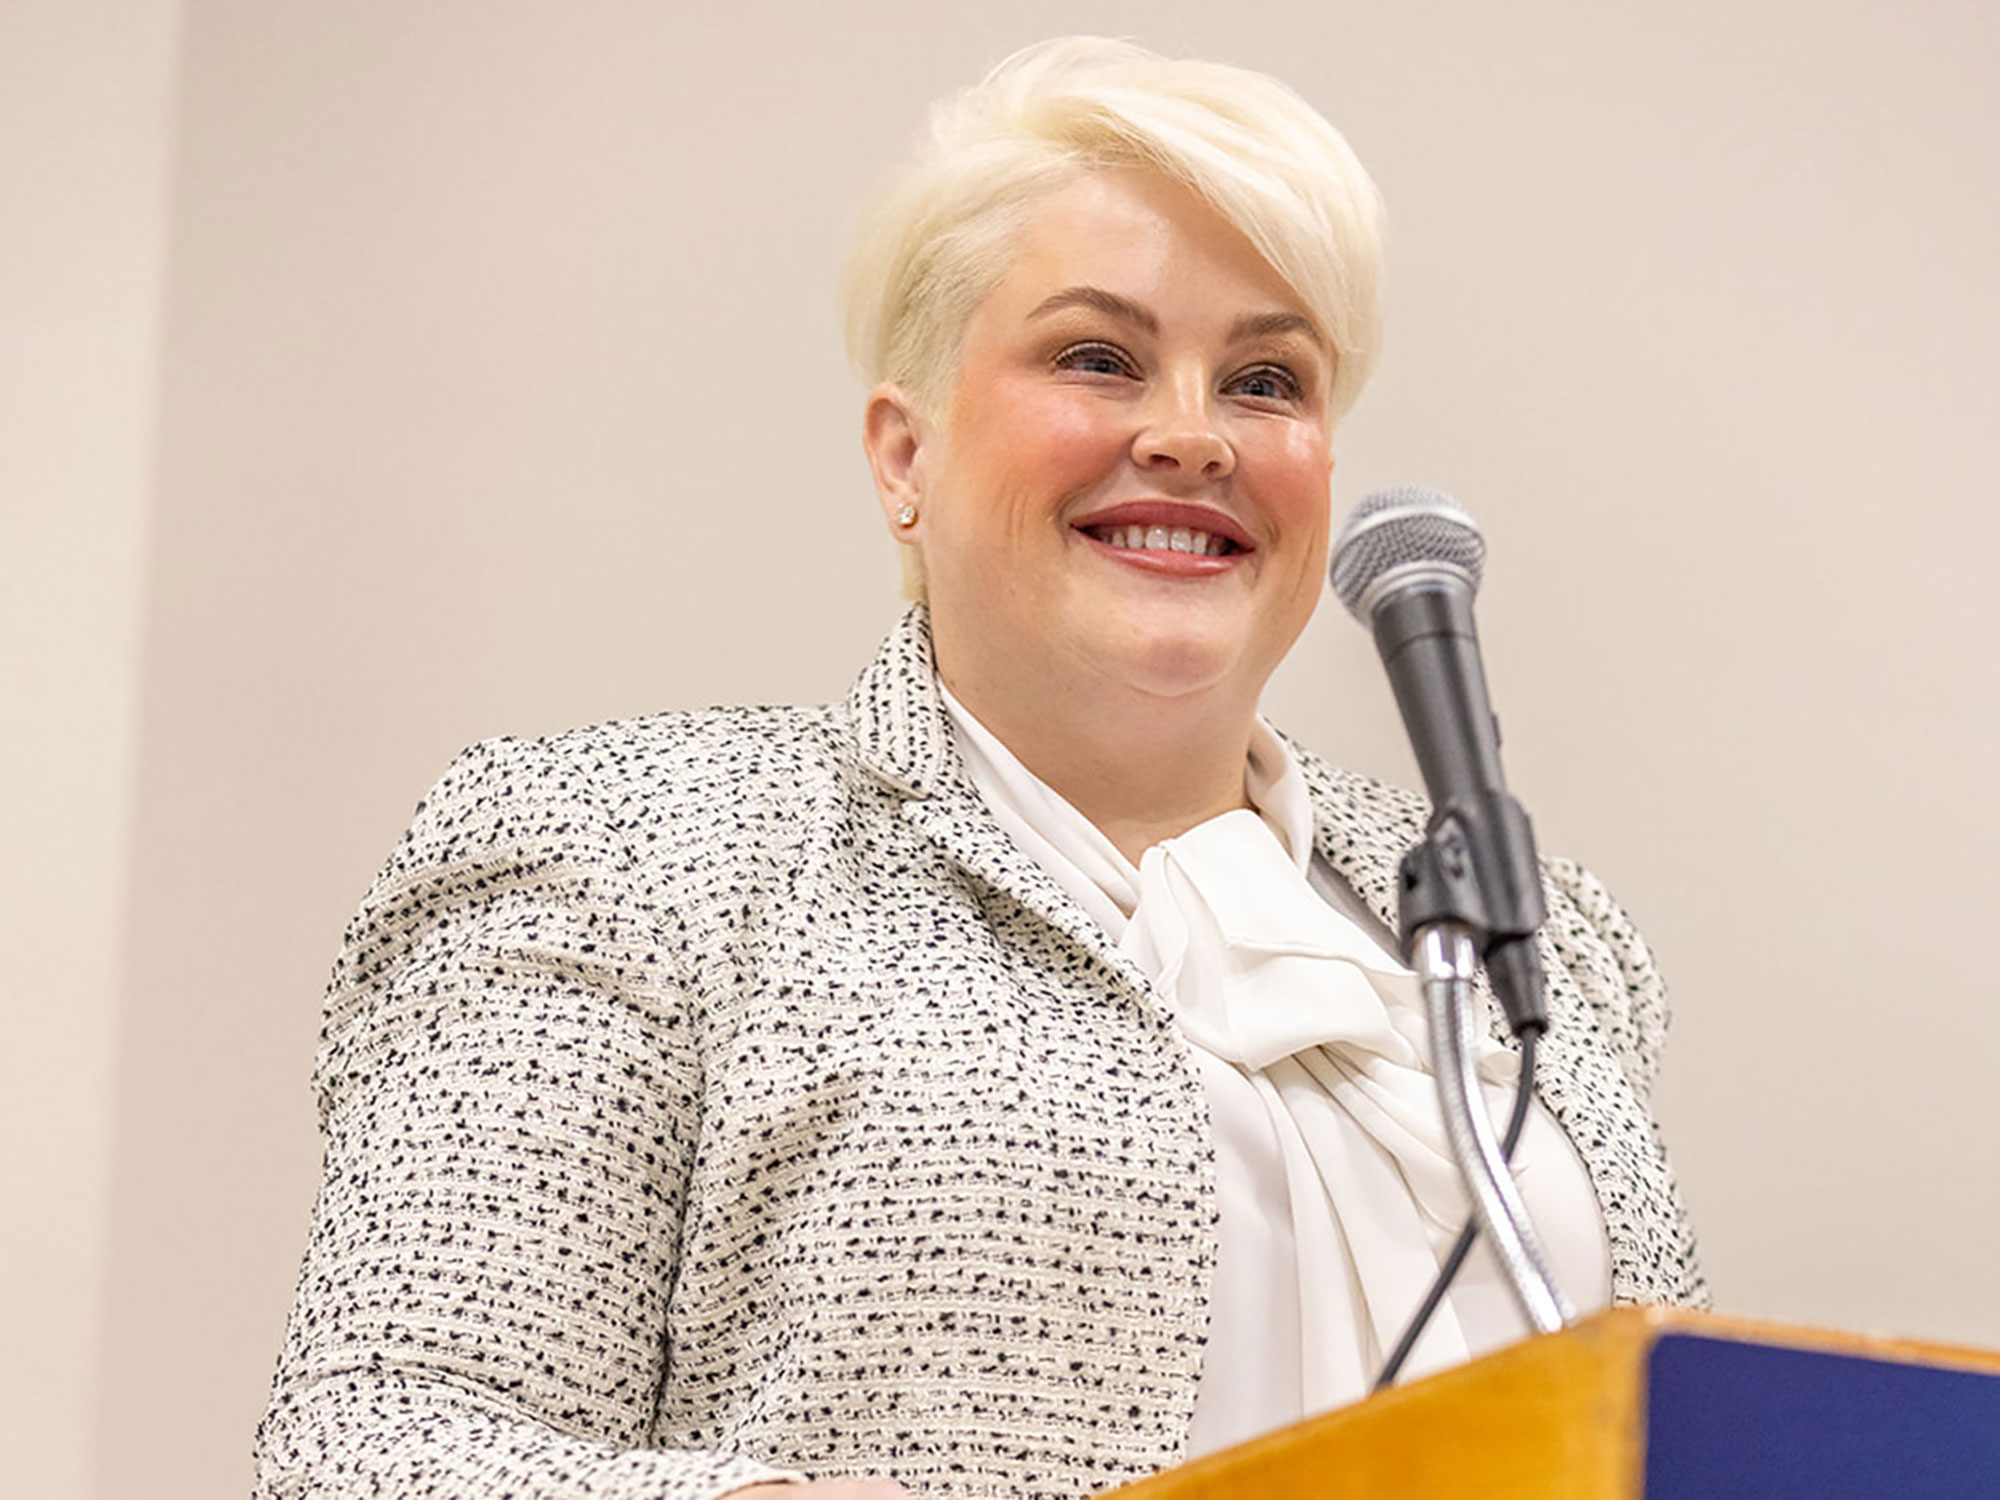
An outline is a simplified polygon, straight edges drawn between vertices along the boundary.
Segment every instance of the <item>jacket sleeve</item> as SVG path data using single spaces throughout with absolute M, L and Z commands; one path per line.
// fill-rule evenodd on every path
M 1642 1104 L 1649 1104 L 1670 1019 L 1666 989 L 1654 957 L 1633 922 L 1598 878 L 1571 860 L 1556 858 L 1543 861 L 1550 916 L 1543 932 L 1554 955 L 1583 984 L 1622 1069 Z
M 1548 956 L 1575 980 L 1603 1043 L 1604 1066 L 1615 1067 L 1629 1085 L 1657 1160 L 1649 1171 L 1635 1158 L 1599 1178 L 1598 1189 L 1613 1243 L 1614 1277 L 1620 1301 L 1709 1306 L 1709 1293 L 1692 1227 L 1650 1109 L 1650 1097 L 1669 1020 L 1665 987 L 1651 952 L 1627 915 L 1597 878 L 1571 861 L 1554 859 L 1543 862 L 1549 915 L 1542 932 Z M 1616 1089 L 1600 1089 L 1599 1102 L 1616 1096 Z
M 646 1448 L 667 1361 L 667 1306 L 701 1101 L 700 1063 L 658 912 L 645 903 L 613 821 L 593 802 L 586 775 L 545 748 L 500 740 L 466 752 L 429 796 L 352 923 L 332 980 L 316 1077 L 326 1154 L 322 1187 L 270 1407 L 259 1430 L 257 1497 L 705 1497 L 787 1473 L 739 1455 Z

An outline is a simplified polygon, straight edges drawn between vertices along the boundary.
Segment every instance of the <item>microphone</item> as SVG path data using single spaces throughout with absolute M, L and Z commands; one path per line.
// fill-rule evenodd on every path
M 1471 606 L 1485 565 L 1485 542 L 1469 515 L 1442 492 L 1411 486 L 1373 492 L 1353 509 L 1335 542 L 1329 574 L 1339 600 L 1374 636 L 1434 809 L 1424 840 L 1403 860 L 1398 916 L 1406 962 L 1423 928 L 1442 922 L 1457 922 L 1469 931 L 1515 1035 L 1546 1030 L 1540 958 L 1533 937 L 1545 914 L 1531 825 L 1519 803 L 1506 791 L 1499 753 L 1500 734 L 1488 698 Z

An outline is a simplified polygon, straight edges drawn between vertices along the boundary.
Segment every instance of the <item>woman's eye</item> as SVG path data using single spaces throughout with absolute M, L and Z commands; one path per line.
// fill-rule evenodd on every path
M 1067 347 L 1056 355 L 1054 363 L 1060 369 L 1107 375 L 1128 375 L 1133 373 L 1132 361 L 1115 346 L 1099 343 L 1082 343 Z
M 1284 400 L 1298 400 L 1303 394 L 1303 385 L 1290 371 L 1278 366 L 1259 366 L 1239 374 L 1231 384 L 1231 389 L 1237 393 L 1255 399 Z

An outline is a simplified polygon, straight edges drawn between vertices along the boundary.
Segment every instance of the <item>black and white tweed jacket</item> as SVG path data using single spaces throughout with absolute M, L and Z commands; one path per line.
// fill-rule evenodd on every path
M 326 1146 L 324 1183 L 259 1453 L 258 1496 L 705 1497 L 788 1468 L 811 1476 L 885 1472 L 927 1495 L 1075 1498 L 1175 1463 L 1184 1450 L 1202 1358 L 1216 1209 L 1205 1103 L 1185 1048 L 1146 980 L 995 823 L 963 773 L 936 693 L 924 611 L 913 607 L 842 705 L 666 715 L 468 750 L 435 788 L 359 910 L 333 974 L 317 1076 Z M 1620 1300 L 1701 1300 L 1692 1240 L 1645 1103 L 1667 1012 L 1649 952 L 1603 888 L 1573 864 L 1549 865 L 1550 1034 L 1541 1093 L 1586 1162 L 1608 1225 Z M 1322 854 L 1387 921 L 1397 861 L 1422 828 L 1422 802 L 1303 756 Z

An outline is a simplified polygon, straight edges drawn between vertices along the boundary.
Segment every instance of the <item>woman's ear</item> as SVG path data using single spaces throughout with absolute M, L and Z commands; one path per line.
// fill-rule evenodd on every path
M 892 536 L 905 545 L 915 545 L 922 529 L 928 448 L 935 440 L 928 425 L 903 390 L 893 383 L 882 383 L 869 392 L 864 413 L 864 446 L 882 510 Z

